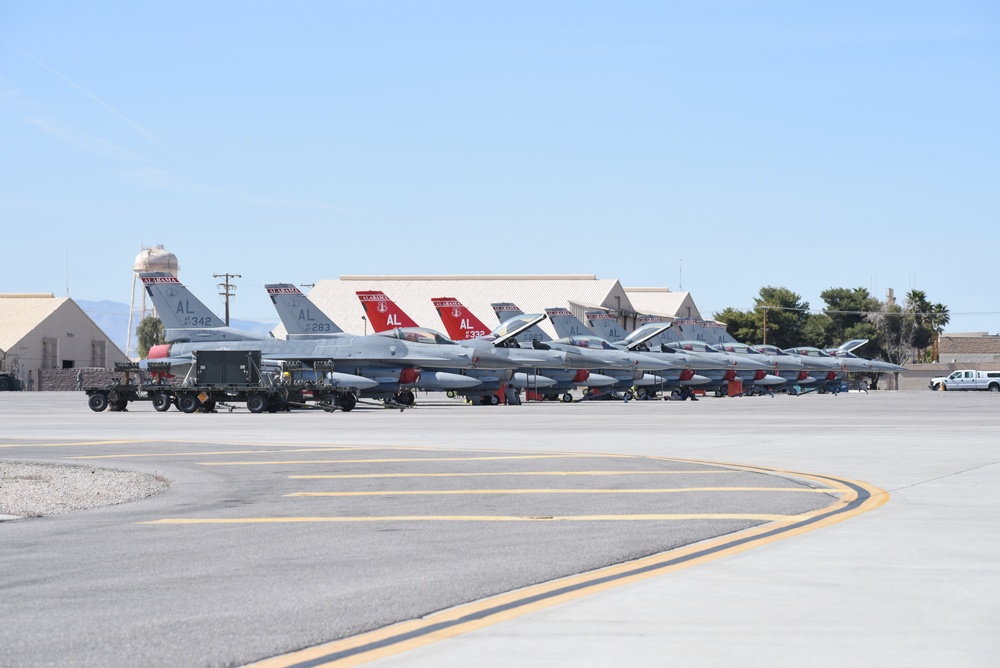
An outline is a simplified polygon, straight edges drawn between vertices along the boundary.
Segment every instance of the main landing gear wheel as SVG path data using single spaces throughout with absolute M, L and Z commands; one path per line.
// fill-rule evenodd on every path
M 91 409 L 96 412 L 102 412 L 107 409 L 109 402 L 107 395 L 102 393 L 98 393 L 90 396 L 88 400 L 88 404 Z
M 181 412 L 190 414 L 196 412 L 199 406 L 199 400 L 197 396 L 191 393 L 186 393 L 178 397 L 177 402 L 178 408 Z
M 570 403 L 574 400 L 573 399 L 572 395 L 568 392 L 561 395 L 561 401 L 565 403 Z
M 256 393 L 249 396 L 246 401 L 247 409 L 252 413 L 262 413 L 267 409 L 268 403 L 267 397 L 261 393 Z
M 337 403 L 343 412 L 349 412 L 355 408 L 357 401 L 353 394 L 343 394 L 338 398 Z
M 152 403 L 155 410 L 159 412 L 168 411 L 172 403 L 171 397 L 165 393 L 159 393 L 154 396 Z
M 415 396 L 413 392 L 409 390 L 402 390 L 397 394 L 396 399 L 397 403 L 406 406 L 412 406 L 415 401 Z

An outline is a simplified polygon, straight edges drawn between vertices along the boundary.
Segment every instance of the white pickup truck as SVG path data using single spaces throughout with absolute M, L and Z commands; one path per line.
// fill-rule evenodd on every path
M 981 390 L 993 392 L 1000 392 L 1000 371 L 958 370 L 947 376 L 932 378 L 929 385 L 932 390 Z

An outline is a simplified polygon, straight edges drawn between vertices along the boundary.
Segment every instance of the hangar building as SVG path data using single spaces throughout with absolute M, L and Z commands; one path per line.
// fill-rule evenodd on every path
M 567 307 L 582 320 L 586 310 L 604 310 L 614 315 L 626 330 L 634 329 L 637 316 L 646 314 L 666 317 L 701 318 L 689 292 L 672 292 L 665 288 L 624 288 L 617 279 L 599 279 L 594 275 L 510 275 L 426 276 L 346 275 L 339 278 L 319 281 L 308 294 L 309 298 L 344 331 L 358 334 L 371 333 L 356 291 L 381 290 L 419 324 L 443 331 L 443 326 L 431 302 L 435 297 L 455 297 L 492 329 L 498 322 L 490 304 L 497 302 L 512 302 L 527 313 L 538 313 L 549 307 Z M 274 331 L 275 337 L 283 337 L 286 330 L 280 325 Z M 542 327 L 555 338 L 551 325 L 545 322 Z
M 0 294 L 0 350 L 4 351 L 4 367 L 16 373 L 22 381 L 26 381 L 28 372 L 37 380 L 40 371 L 88 368 L 95 369 L 110 369 L 115 362 L 127 362 L 125 355 L 70 297 L 57 298 L 51 293 L 33 294 Z

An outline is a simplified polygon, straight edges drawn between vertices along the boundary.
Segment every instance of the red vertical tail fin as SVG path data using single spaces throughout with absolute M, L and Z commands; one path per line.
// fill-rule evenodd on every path
M 490 333 L 490 329 L 466 308 L 463 304 L 453 297 L 443 297 L 441 298 L 433 298 L 432 302 L 438 313 L 449 337 L 456 341 L 470 340 L 484 336 Z
M 399 306 L 381 291 L 357 291 L 357 295 L 365 311 L 366 316 L 376 333 L 392 330 L 399 327 L 418 327 L 417 323 L 410 318 Z

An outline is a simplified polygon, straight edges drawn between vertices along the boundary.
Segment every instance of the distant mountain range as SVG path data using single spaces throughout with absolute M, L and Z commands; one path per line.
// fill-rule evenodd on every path
M 75 299 L 73 300 L 124 353 L 128 329 L 130 306 L 124 303 L 108 301 L 90 301 Z M 267 334 L 278 325 L 278 321 L 260 321 L 231 319 L 231 327 L 259 334 Z M 138 326 L 136 321 L 132 327 Z

